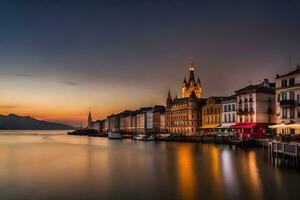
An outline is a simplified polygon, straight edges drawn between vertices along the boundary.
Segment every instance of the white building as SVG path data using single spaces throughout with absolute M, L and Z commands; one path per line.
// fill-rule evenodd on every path
M 300 134 L 299 124 L 300 122 L 300 66 L 297 66 L 297 69 L 286 74 L 276 76 L 276 121 L 277 125 L 273 127 L 277 127 L 277 133 L 284 134 L 291 134 L 295 133 Z
M 146 114 L 142 109 L 140 110 L 139 111 L 136 116 L 136 132 L 139 133 L 145 133 L 146 131 Z
M 107 119 L 105 119 L 104 124 L 104 130 L 106 133 L 109 129 L 109 120 Z
M 222 122 L 221 131 L 223 132 L 227 132 L 229 131 L 229 127 L 235 124 L 236 124 L 237 119 L 236 106 L 236 96 L 234 95 L 231 96 L 223 98 L 221 104 L 222 102 Z
M 266 78 L 262 83 L 255 85 L 250 85 L 237 91 L 236 90 L 237 102 L 237 124 L 230 127 L 237 129 L 239 134 L 241 133 L 247 137 L 259 138 L 264 136 L 266 132 L 268 125 L 275 123 L 275 84 L 268 81 Z

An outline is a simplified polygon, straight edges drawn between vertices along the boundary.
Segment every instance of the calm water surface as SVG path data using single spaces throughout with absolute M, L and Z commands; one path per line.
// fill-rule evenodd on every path
M 229 148 L 229 146 L 206 144 L 159 142 L 138 142 L 127 140 L 109 140 L 105 138 L 92 138 L 76 136 L 68 136 L 63 132 L 31 131 L 23 132 L 0 132 L 0 200 L 16 199 L 29 200 L 41 199 L 45 200 L 88 199 L 222 199 L 300 199 L 300 170 L 280 168 L 270 165 L 264 158 L 262 149 L 244 150 Z

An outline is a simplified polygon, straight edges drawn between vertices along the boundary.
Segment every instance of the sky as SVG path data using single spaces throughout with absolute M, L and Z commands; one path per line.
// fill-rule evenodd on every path
M 169 88 L 173 96 L 181 96 L 181 85 L 184 78 L 188 76 L 188 66 L 191 56 L 197 67 L 195 72 L 202 82 L 204 97 L 211 96 L 232 95 L 234 91 L 251 83 L 257 83 L 265 78 L 273 81 L 276 74 L 287 73 L 300 63 L 300 2 L 291 0 L 273 1 L 258 1 L 254 0 L 242 1 L 217 1 L 213 0 L 207 1 L 141 1 L 112 0 L 108 1 L 46 0 L 1 0 L 0 8 L 0 114 L 15 113 L 21 115 L 29 115 L 40 119 L 77 125 L 86 120 L 89 108 L 95 120 L 105 118 L 107 115 L 125 110 L 165 103 Z

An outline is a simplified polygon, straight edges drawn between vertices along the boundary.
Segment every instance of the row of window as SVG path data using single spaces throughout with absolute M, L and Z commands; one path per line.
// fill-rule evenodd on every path
M 195 122 L 195 123 L 192 121 L 188 123 L 187 121 L 175 121 L 171 124 L 177 126 L 186 126 L 190 125 L 193 126 L 195 124 L 199 126 L 200 124 L 200 122 Z
M 244 96 L 244 102 L 249 102 L 253 102 L 253 97 L 251 93 L 249 96 L 249 98 L 246 96 Z M 238 102 L 241 103 L 243 102 L 243 98 L 241 97 L 240 97 Z M 250 101 L 248 101 L 248 100 L 249 100 Z
M 295 85 L 295 78 L 291 78 L 289 79 L 285 79 L 281 81 L 281 87 L 284 87 L 291 86 Z
M 203 114 L 216 114 L 221 113 L 221 109 L 219 108 L 215 108 L 212 107 L 208 108 L 203 108 Z
M 244 118 L 244 122 L 243 119 L 243 118 L 241 115 L 239 118 L 239 122 L 241 123 L 245 122 L 246 123 L 250 122 L 254 122 L 253 114 L 252 116 L 251 114 L 249 118 L 249 116 L 245 116 Z
M 297 117 L 298 118 L 300 118 L 300 110 L 298 109 L 297 108 L 297 113 L 295 116 L 295 108 L 293 107 L 289 108 L 282 108 L 281 113 L 282 120 L 283 119 L 289 119 L 287 118 L 293 119 Z M 289 114 L 288 116 L 288 112 L 289 110 Z
M 252 109 L 253 111 L 253 103 L 248 103 L 250 104 L 246 103 L 248 104 L 245 103 L 244 105 L 244 109 L 248 111 L 249 107 L 251 111 Z M 243 109 L 243 105 L 241 103 L 239 106 L 239 110 L 242 110 Z
M 231 113 L 233 114 L 224 114 L 224 121 L 225 123 L 236 122 L 236 117 L 235 113 Z
M 236 108 L 235 104 L 231 104 L 227 105 L 224 105 L 223 110 L 225 112 L 235 111 L 236 109 Z
M 221 119 L 220 121 L 220 116 L 207 116 L 206 118 L 205 116 L 203 120 L 205 124 L 213 124 L 220 123 Z
M 277 95 L 277 99 L 278 101 L 287 100 L 296 100 L 295 97 L 295 92 L 282 92 Z M 297 102 L 299 102 L 300 104 L 300 97 L 298 93 L 297 95 Z

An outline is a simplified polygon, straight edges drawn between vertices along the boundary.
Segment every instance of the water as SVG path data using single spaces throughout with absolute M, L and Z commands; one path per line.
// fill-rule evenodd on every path
M 271 165 L 264 159 L 262 149 L 247 150 L 233 149 L 223 145 L 185 143 L 159 142 L 138 142 L 127 140 L 109 140 L 105 138 L 92 138 L 81 136 L 69 136 L 62 132 L 37 131 L 7 132 L 1 131 L 0 136 L 0 200 L 18 199 L 27 200 L 63 200 L 70 199 L 74 200 L 99 199 L 191 199 L 300 199 L 300 169 L 279 168 Z

